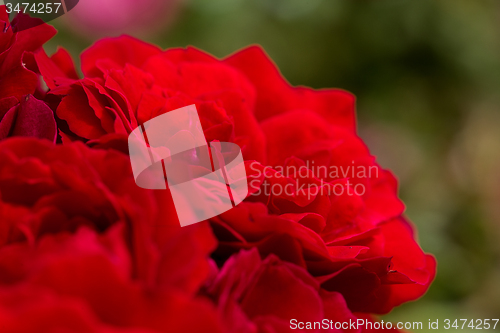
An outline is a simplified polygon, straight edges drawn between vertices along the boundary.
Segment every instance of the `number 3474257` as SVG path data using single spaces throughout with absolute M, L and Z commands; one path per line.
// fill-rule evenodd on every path
M 17 3 L 14 7 L 12 3 L 5 3 L 5 4 L 8 15 L 13 12 L 22 13 L 45 14 L 58 13 L 61 7 L 61 3 L 32 3 L 34 4 L 26 3 Z
M 453 321 L 449 319 L 444 319 L 444 329 L 463 329 L 467 328 L 474 329 L 484 329 L 486 330 L 491 329 L 495 329 L 499 321 L 499 319 L 460 319 L 456 319 Z

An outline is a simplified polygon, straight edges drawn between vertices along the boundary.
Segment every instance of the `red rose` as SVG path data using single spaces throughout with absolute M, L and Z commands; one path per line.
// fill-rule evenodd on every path
M 434 278 L 436 263 L 432 256 L 424 254 L 415 241 L 412 226 L 402 215 L 405 208 L 397 196 L 397 182 L 390 172 L 381 169 L 360 138 L 356 135 L 354 97 L 349 93 L 336 89 L 316 91 L 308 88 L 290 86 L 282 77 L 276 67 L 259 47 L 249 47 L 221 61 L 193 48 L 162 50 L 129 37 L 101 40 L 82 54 L 82 68 L 85 78 L 77 80 L 67 74 L 74 72 L 69 61 L 62 62 L 48 57 L 41 51 L 35 55 L 39 69 L 50 89 L 48 98 L 64 126 L 59 127 L 64 142 L 83 141 L 89 145 L 126 151 L 126 136 L 140 124 L 159 115 L 186 105 L 196 104 L 207 140 L 233 141 L 242 147 L 252 194 L 236 208 L 209 221 L 218 240 L 218 247 L 212 256 L 220 267 L 243 249 L 257 248 L 263 261 L 279 260 L 293 264 L 307 272 L 307 279 L 314 279 L 316 296 L 328 293 L 342 296 L 350 311 L 364 313 L 385 313 L 400 304 L 422 296 Z M 257 310 L 243 307 L 243 314 L 252 319 Z M 282 320 L 283 316 L 276 314 L 265 314 Z M 236 310 L 231 315 L 244 315 Z
M 169 226 L 173 211 L 165 204 L 164 193 L 145 191 L 135 186 L 128 157 L 118 152 L 90 149 L 80 143 L 57 146 L 42 140 L 15 138 L 0 142 L 0 213 L 2 217 L 0 227 L 0 318 L 3 332 L 52 332 L 58 330 L 69 331 L 120 332 L 129 326 L 161 332 L 182 331 L 186 329 L 193 332 L 220 332 L 222 326 L 215 318 L 215 306 L 206 298 L 198 294 L 212 270 L 207 257 L 216 245 L 207 223 L 201 223 L 188 229 Z M 190 320 L 194 312 L 200 321 Z
M 27 18 L 22 15 L 16 18 L 11 26 L 4 5 L 0 9 L 0 55 L 0 140 L 10 136 L 28 136 L 48 139 L 54 142 L 56 134 L 56 126 L 52 110 L 43 102 L 36 99 L 32 94 L 41 95 L 40 86 L 40 79 L 33 52 L 40 50 L 43 44 L 55 34 L 55 29 L 44 24 L 27 31 L 17 32 L 16 23 Z

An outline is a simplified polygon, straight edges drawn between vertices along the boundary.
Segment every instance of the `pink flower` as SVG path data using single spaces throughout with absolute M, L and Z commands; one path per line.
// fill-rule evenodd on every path
M 66 25 L 71 28 L 75 32 L 87 36 L 111 36 L 125 33 L 135 35 L 145 35 L 156 32 L 164 28 L 171 22 L 178 10 L 179 0 L 144 0 L 140 1 L 132 0 L 86 0 L 80 2 L 71 12 L 66 15 L 65 20 Z

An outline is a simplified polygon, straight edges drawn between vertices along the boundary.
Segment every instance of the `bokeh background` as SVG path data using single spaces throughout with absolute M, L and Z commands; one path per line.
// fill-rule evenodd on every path
M 128 33 L 159 45 L 163 48 L 193 45 L 221 58 L 249 44 L 261 44 L 292 84 L 317 88 L 336 87 L 350 91 L 357 96 L 359 131 L 383 167 L 392 169 L 400 180 L 400 193 L 407 206 L 407 215 L 417 225 L 420 243 L 424 250 L 435 254 L 438 260 L 438 275 L 429 292 L 419 301 L 401 306 L 382 319 L 408 321 L 420 321 L 468 318 L 473 319 L 499 318 L 500 314 L 500 166 L 500 1 L 496 0 L 143 0 L 81 0 L 73 12 L 53 22 L 60 33 L 46 47 L 50 54 L 61 44 L 76 57 L 99 37 Z

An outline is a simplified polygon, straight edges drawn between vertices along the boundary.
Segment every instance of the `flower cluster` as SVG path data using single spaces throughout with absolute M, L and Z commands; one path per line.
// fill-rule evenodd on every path
M 127 36 L 99 41 L 81 55 L 82 78 L 78 76 L 68 52 L 61 48 L 50 58 L 40 46 L 55 33 L 47 24 L 20 33 L 1 15 L 6 27 L 0 34 L 0 321 L 3 332 L 289 332 L 291 319 L 301 322 L 376 320 L 372 314 L 384 314 L 400 304 L 419 298 L 426 292 L 435 275 L 436 262 L 417 245 L 412 225 L 403 215 L 404 206 L 397 196 L 397 183 L 390 171 L 382 170 L 356 133 L 354 96 L 338 89 L 317 90 L 289 85 L 262 49 L 254 45 L 221 60 L 194 48 L 164 50 Z M 204 222 L 180 228 L 169 191 L 142 190 L 134 182 L 127 149 L 127 135 L 138 126 L 159 115 L 195 103 L 207 141 L 236 142 L 243 150 L 251 192 L 245 201 L 228 212 Z M 315 173 L 312 165 L 326 169 L 358 167 L 373 173 Z M 265 185 L 286 187 L 287 191 L 264 193 Z M 293 167 L 302 173 L 282 173 Z M 338 191 L 317 191 L 330 186 Z M 362 184 L 363 192 L 353 190 Z

